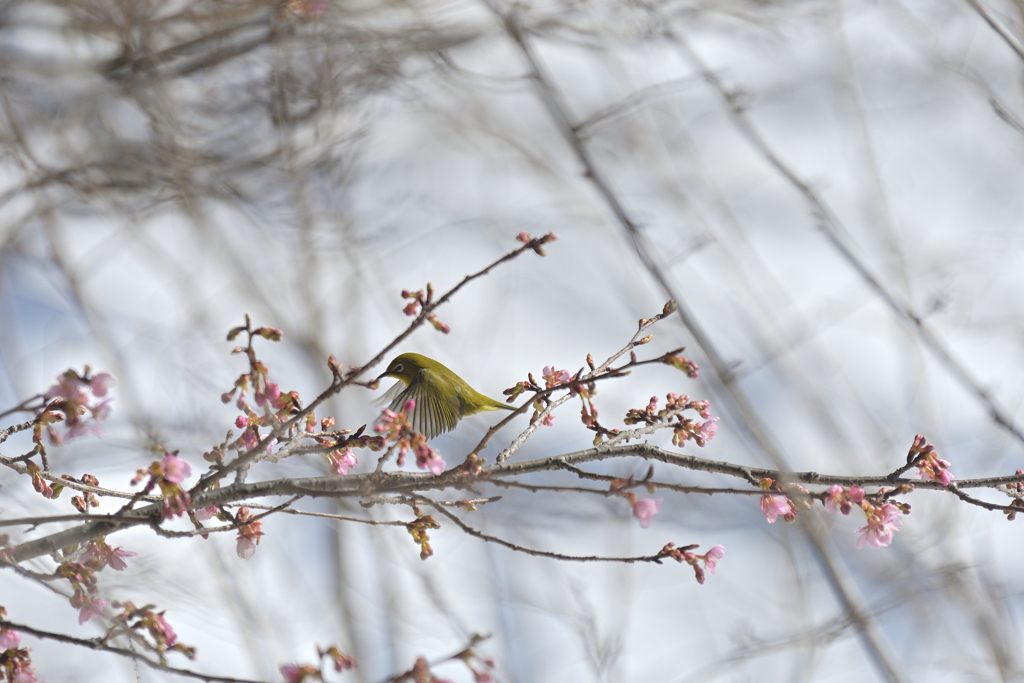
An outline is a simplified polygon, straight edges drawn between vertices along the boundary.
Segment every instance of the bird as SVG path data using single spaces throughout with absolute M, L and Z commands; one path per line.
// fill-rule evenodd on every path
M 516 408 L 479 393 L 454 372 L 439 362 L 417 353 L 403 353 L 393 359 L 387 368 L 376 380 L 391 377 L 400 380 L 383 395 L 382 400 L 390 402 L 388 408 L 396 412 L 402 409 L 410 398 L 416 403 L 409 418 L 414 429 L 428 439 L 452 430 L 461 418 L 481 412 L 502 409 L 515 411 Z

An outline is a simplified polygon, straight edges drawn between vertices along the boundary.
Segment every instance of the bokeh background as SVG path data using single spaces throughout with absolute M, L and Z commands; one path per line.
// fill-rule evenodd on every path
M 544 259 L 528 254 L 468 287 L 439 312 L 452 334 L 422 328 L 399 349 L 435 356 L 492 397 L 547 364 L 577 370 L 588 352 L 606 358 L 673 295 L 683 310 L 655 329 L 652 355 L 683 345 L 703 369 L 697 382 L 670 368 L 645 368 L 599 390 L 602 421 L 616 427 L 625 411 L 669 390 L 711 399 L 720 432 L 698 455 L 750 465 L 876 476 L 899 467 L 916 432 L 926 434 L 959 478 L 1008 474 L 1023 466 L 1024 273 L 1024 4 L 1020 1 L 562 1 L 160 0 L 13 0 L 0 4 L 0 394 L 4 408 L 48 387 L 63 369 L 87 365 L 118 376 L 115 409 L 102 437 L 50 450 L 53 469 L 122 489 L 160 443 L 201 469 L 203 452 L 222 440 L 236 413 L 218 399 L 244 367 L 223 336 L 244 317 L 285 330 L 284 342 L 259 346 L 275 381 L 309 399 L 329 383 L 325 358 L 362 364 L 406 326 L 399 290 L 449 286 L 515 247 L 517 232 L 560 234 Z M 105 596 L 159 606 L 198 659 L 171 662 L 210 674 L 280 680 L 279 664 L 313 660 L 316 644 L 338 643 L 362 663 L 344 679 L 370 683 L 462 648 L 472 633 L 493 634 L 480 650 L 496 660 L 498 681 L 1022 681 L 1020 531 L 1002 517 L 923 490 L 891 547 L 855 549 L 857 517 L 803 515 L 798 523 L 767 525 L 755 498 L 670 494 L 649 529 L 640 529 L 622 498 L 499 491 L 505 498 L 465 518 L 483 530 L 525 545 L 571 554 L 652 554 L 668 541 L 726 546 L 718 573 L 700 587 L 685 566 L 572 565 L 517 554 L 446 527 L 432 535 L 435 556 L 423 563 L 404 529 L 274 516 L 252 561 L 236 558 L 232 536 L 170 541 L 138 528 L 108 539 L 139 553 L 126 572 L 100 574 Z M 45 681 L 177 681 L 118 658 L 25 637 Z M 99 635 L 95 621 L 80 628 L 66 600 L 9 572 L 0 572 L 0 600 L 13 620 L 82 637 Z M 585 448 L 591 439 L 570 402 L 515 457 L 541 457 Z M 68 495 L 51 504 L 7 470 L 0 473 L 3 518 L 71 512 Z M 375 419 L 374 394 L 356 386 L 329 405 L 340 424 L 355 427 Z M 485 414 L 433 442 L 450 463 L 459 462 L 493 421 Z M 325 474 L 323 461 L 295 458 L 254 469 L 252 478 Z M 307 500 L 302 509 L 393 519 L 406 511 Z M 660 479 L 711 486 L 726 480 L 657 467 Z M 645 463 L 622 461 L 596 470 L 643 475 Z M 14 542 L 54 529 L 7 528 Z M 465 668 L 448 664 L 436 673 L 467 682 Z M 2 454 L 18 455 L 26 442 L 11 439 Z M 572 477 L 549 475 L 536 482 L 573 484 Z

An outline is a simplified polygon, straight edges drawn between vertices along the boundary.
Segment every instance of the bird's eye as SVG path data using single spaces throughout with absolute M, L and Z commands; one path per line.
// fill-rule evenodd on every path
M 403 364 L 399 363 L 394 368 L 394 372 L 402 372 L 404 368 Z

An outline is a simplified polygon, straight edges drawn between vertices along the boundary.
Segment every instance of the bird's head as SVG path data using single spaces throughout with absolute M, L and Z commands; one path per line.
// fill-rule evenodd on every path
M 398 356 L 392 360 L 388 367 L 377 379 L 378 381 L 386 377 L 392 377 L 402 381 L 405 385 L 409 385 L 421 369 L 428 366 L 431 361 L 424 356 L 414 353 L 406 353 Z

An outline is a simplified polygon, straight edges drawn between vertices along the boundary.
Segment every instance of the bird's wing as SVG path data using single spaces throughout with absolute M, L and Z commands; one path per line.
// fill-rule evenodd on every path
M 394 411 L 394 406 L 397 399 L 404 391 L 407 388 L 404 382 L 399 380 L 382 395 L 373 399 L 373 404 L 378 407 L 385 406 Z
M 440 434 L 454 429 L 461 416 L 457 400 L 453 396 L 455 403 L 443 399 L 440 383 L 440 377 L 432 371 L 423 367 L 409 385 L 388 407 L 393 411 L 400 411 L 409 399 L 415 400 L 415 406 L 409 418 L 414 429 L 430 439 Z

